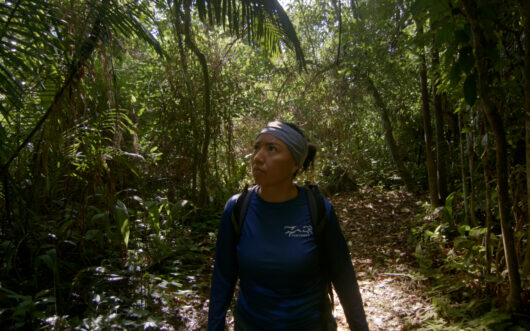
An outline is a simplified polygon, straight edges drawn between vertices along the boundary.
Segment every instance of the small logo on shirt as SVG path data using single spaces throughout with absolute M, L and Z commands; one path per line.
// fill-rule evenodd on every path
M 289 226 L 284 226 L 284 232 L 287 236 L 292 238 L 299 237 L 308 237 L 313 235 L 313 230 L 311 225 L 287 225 Z

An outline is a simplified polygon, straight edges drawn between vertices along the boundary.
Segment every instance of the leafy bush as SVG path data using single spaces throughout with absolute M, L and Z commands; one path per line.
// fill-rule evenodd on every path
M 466 330 L 485 329 L 499 330 L 513 327 L 515 331 L 529 324 L 524 319 L 520 321 L 514 320 L 511 315 L 498 311 L 502 304 L 491 297 L 492 291 L 505 291 L 506 275 L 504 271 L 504 264 L 499 261 L 487 261 L 485 244 L 487 229 L 481 226 L 477 227 L 455 224 L 460 218 L 453 215 L 453 201 L 454 193 L 447 200 L 445 206 L 435 210 L 425 204 L 425 213 L 418 216 L 419 228 L 413 228 L 411 237 L 416 247 L 414 255 L 419 266 L 420 272 L 427 277 L 427 282 L 429 286 L 429 295 L 440 316 L 447 320 L 451 321 L 451 328 Z M 490 233 L 491 256 L 499 257 L 500 241 L 500 234 Z M 445 325 L 441 325 L 432 329 L 444 329 Z

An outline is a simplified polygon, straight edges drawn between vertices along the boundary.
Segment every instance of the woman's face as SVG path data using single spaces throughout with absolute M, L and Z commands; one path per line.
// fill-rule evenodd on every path
M 262 187 L 278 185 L 279 184 L 291 183 L 294 174 L 298 167 L 295 162 L 290 151 L 285 143 L 279 139 L 269 134 L 260 134 L 254 144 L 254 150 L 251 161 L 252 169 L 252 173 L 256 183 Z

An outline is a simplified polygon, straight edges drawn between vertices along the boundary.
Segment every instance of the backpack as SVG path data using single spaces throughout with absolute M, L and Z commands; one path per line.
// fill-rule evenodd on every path
M 320 254 L 323 252 L 322 245 L 322 235 L 327 221 L 327 217 L 324 198 L 320 192 L 317 185 L 306 185 L 301 187 L 307 192 L 308 202 L 311 218 L 311 222 L 316 244 Z M 235 236 L 234 244 L 237 245 L 246 216 L 252 194 L 257 189 L 257 185 L 249 189 L 249 185 L 247 184 L 237 200 L 232 211 L 232 216 L 231 220 Z M 322 304 L 323 330 L 336 330 L 337 326 L 333 316 L 334 300 L 331 282 L 326 274 L 328 292 Z M 320 258 L 321 263 L 324 263 L 325 258 L 321 254 Z M 327 271 L 324 265 L 322 270 Z

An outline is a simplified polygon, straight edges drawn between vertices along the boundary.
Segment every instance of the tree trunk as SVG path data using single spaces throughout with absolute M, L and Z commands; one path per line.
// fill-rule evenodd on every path
M 419 71 L 420 77 L 420 84 L 422 107 L 422 114 L 424 130 L 424 136 L 426 147 L 426 164 L 428 176 L 428 184 L 431 203 L 433 207 L 440 207 L 440 200 L 438 196 L 438 190 L 436 168 L 433 153 L 434 148 L 429 104 L 429 100 L 427 78 L 427 74 L 425 54 L 422 48 L 420 56 L 420 67 Z M 423 34 L 423 28 L 422 23 L 416 21 L 419 36 Z
M 177 11 L 177 8 L 172 8 L 173 16 L 173 25 L 174 33 L 177 38 L 177 42 L 179 51 L 182 68 L 184 75 L 184 82 L 186 87 L 187 97 L 185 97 L 184 104 L 187 108 L 190 114 L 193 113 L 193 109 L 195 108 L 195 103 L 193 98 L 194 94 L 190 79 L 191 75 L 188 70 L 188 62 L 183 43 L 181 32 L 185 30 L 184 25 L 181 20 L 181 13 Z M 191 147 L 193 156 L 191 167 L 192 171 L 191 178 L 191 182 L 192 192 L 195 192 L 197 185 L 197 170 L 199 162 L 196 156 L 199 154 L 197 144 L 199 140 L 198 137 L 198 131 L 195 116 L 190 116 L 191 134 L 193 143 Z M 172 5 L 176 7 L 176 4 Z
M 467 17 L 471 25 L 474 52 L 478 77 L 477 88 L 477 92 L 480 102 L 481 109 L 485 114 L 495 137 L 496 157 L 496 169 L 499 207 L 502 235 L 506 262 L 508 270 L 508 276 L 510 284 L 510 289 L 507 301 L 509 308 L 514 311 L 519 311 L 521 304 L 521 285 L 512 227 L 511 204 L 509 196 L 508 181 L 507 144 L 503 120 L 494 101 L 489 98 L 496 93 L 490 91 L 490 85 L 491 81 L 489 71 L 492 66 L 491 61 L 487 56 L 486 51 L 491 48 L 495 48 L 495 40 L 487 40 L 483 29 L 480 24 L 478 10 L 474 1 L 468 0 L 464 0 L 464 5 Z
M 493 217 L 491 211 L 491 199 L 490 170 L 488 165 L 489 149 L 489 138 L 487 130 L 487 125 L 485 122 L 483 126 L 484 130 L 483 134 L 486 136 L 485 142 L 484 151 L 481 157 L 483 168 L 483 173 L 485 185 L 485 203 L 486 225 L 485 243 L 486 255 L 486 259 L 485 274 L 488 275 L 491 273 L 492 256 L 491 239 L 491 228 L 493 224 Z
M 526 250 L 522 273 L 523 275 L 523 279 L 527 279 L 528 276 L 530 276 L 530 211 L 529 213 L 530 207 L 530 99 L 530 92 L 526 89 L 530 89 L 530 85 L 527 78 L 525 90 L 526 95 L 525 97 L 526 119 L 525 117 L 526 143 L 526 173 L 527 195 L 527 227 Z M 526 61 L 530 57 L 526 54 Z M 526 67 L 527 75 L 529 70 Z
M 370 77 L 366 74 L 363 78 L 369 91 L 372 95 L 375 104 L 380 113 L 384 135 L 393 159 L 399 173 L 406 186 L 409 191 L 416 191 L 416 185 L 407 169 L 399 152 L 399 149 L 393 135 L 393 131 L 392 127 L 386 106 L 382 98 Z
M 467 169 L 467 164 L 469 164 L 465 162 L 465 153 L 464 144 L 467 139 L 465 133 L 464 135 L 460 134 L 459 139 L 460 160 L 461 168 L 462 188 L 464 208 L 464 218 L 465 224 L 469 224 L 469 194 L 468 190 Z M 463 122 L 462 115 L 461 111 L 458 115 L 458 129 L 461 133 L 463 129 Z
M 199 179 L 200 183 L 199 198 L 199 206 L 205 206 L 207 199 L 207 186 L 206 188 L 208 161 L 208 153 L 211 136 L 211 127 L 210 123 L 211 109 L 210 94 L 211 96 L 211 84 L 209 76 L 207 63 L 205 55 L 200 51 L 191 38 L 190 27 L 191 22 L 190 12 L 190 8 L 186 7 L 185 16 L 185 33 L 186 37 L 185 41 L 187 46 L 194 52 L 198 59 L 202 69 L 204 82 L 203 94 L 204 108 L 204 119 L 203 123 L 204 127 L 204 135 L 201 148 L 201 152 L 199 166 Z
M 478 223 L 476 219 L 475 213 L 476 203 L 475 192 L 474 169 L 474 148 L 473 144 L 474 138 L 472 132 L 466 132 L 466 139 L 467 153 L 469 169 L 469 214 L 472 227 L 473 226 L 478 226 Z
M 440 198 L 440 203 L 443 205 L 448 194 L 448 192 L 446 162 L 448 154 L 448 145 L 445 138 L 444 127 L 442 101 L 442 95 L 438 93 L 438 77 L 434 77 L 432 85 L 432 93 L 434 101 L 435 124 L 436 140 L 436 162 L 438 178 L 438 186 Z M 435 70 L 439 68 L 439 55 L 437 50 L 434 50 L 432 64 Z
M 523 279 L 530 275 L 530 194 L 530 1 L 520 0 L 521 5 L 520 10 L 523 18 L 524 26 L 524 45 L 525 52 L 524 61 L 525 65 L 524 70 L 525 84 L 523 89 L 525 94 L 524 104 L 525 114 L 525 125 L 526 135 L 525 139 L 526 147 L 526 173 L 527 195 L 527 209 L 526 213 L 528 226 L 527 227 L 526 250 L 525 257 L 523 264 Z

